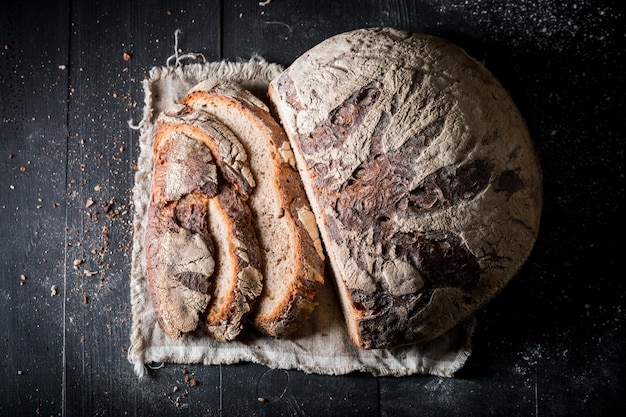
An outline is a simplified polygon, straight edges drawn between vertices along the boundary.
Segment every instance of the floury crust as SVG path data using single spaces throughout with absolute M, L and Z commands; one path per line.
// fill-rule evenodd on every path
M 439 38 L 389 29 L 365 29 L 334 36 L 307 52 L 271 83 L 270 96 L 290 140 L 329 258 L 352 340 L 362 348 L 383 348 L 434 339 L 474 313 L 496 295 L 518 271 L 532 249 L 538 231 L 542 200 L 541 170 L 526 125 L 508 94 L 488 71 L 459 48 Z

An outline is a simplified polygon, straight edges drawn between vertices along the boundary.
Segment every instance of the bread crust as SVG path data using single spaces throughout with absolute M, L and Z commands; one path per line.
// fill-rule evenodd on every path
M 227 128 L 213 118 L 180 105 L 175 105 L 162 112 L 155 124 L 154 153 L 155 160 L 145 243 L 146 247 L 146 272 L 157 321 L 164 332 L 174 340 L 201 327 L 219 341 L 233 340 L 240 331 L 251 308 L 262 287 L 261 262 L 257 237 L 251 225 L 251 214 L 245 200 L 255 185 L 247 161 L 247 156 L 241 145 Z M 212 235 L 209 224 L 213 217 L 219 218 L 224 236 Z M 222 254 L 226 259 L 216 259 L 216 253 Z M 222 271 L 227 260 L 229 271 Z M 213 296 L 219 288 L 221 297 Z
M 356 30 L 330 38 L 303 55 L 270 84 L 269 95 L 290 140 L 325 246 L 350 334 L 357 347 L 382 348 L 429 340 L 442 334 L 490 301 L 518 271 L 532 250 L 538 231 L 542 202 L 541 171 L 526 125 L 507 92 L 484 67 L 456 46 L 436 37 L 384 28 Z
M 252 225 L 252 216 L 249 208 L 242 197 L 235 192 L 229 185 L 224 184 L 222 190 L 208 203 L 212 214 L 221 213 L 216 221 L 227 220 L 221 225 L 229 231 L 222 240 L 227 248 L 225 252 L 227 257 L 233 265 L 230 281 L 222 301 L 214 297 L 209 305 L 205 315 L 205 319 L 208 333 L 215 339 L 219 341 L 227 341 L 234 340 L 242 330 L 248 315 L 262 290 L 262 265 L 259 246 L 255 231 Z M 223 260 L 218 258 L 216 263 L 219 269 Z
M 157 321 L 162 330 L 172 339 L 178 339 L 184 334 L 196 330 L 211 297 L 212 277 L 215 264 L 213 243 L 206 227 L 206 219 L 208 211 L 208 198 L 217 192 L 217 177 L 213 157 L 192 139 L 174 132 L 159 131 L 159 146 L 155 148 L 155 160 L 145 241 L 146 255 L 146 274 Z M 184 212 L 195 212 L 194 222 L 185 221 Z M 171 173 L 186 180 L 174 184 Z M 202 170 L 204 175 L 186 175 L 190 171 Z M 188 164 L 177 163 L 182 158 L 192 163 Z
M 272 171 L 271 185 L 262 191 L 257 187 L 250 197 L 255 227 L 259 236 L 268 232 L 260 223 L 269 224 L 279 221 L 289 231 L 282 238 L 289 242 L 293 255 L 285 261 L 290 262 L 290 273 L 282 277 L 281 284 L 271 277 L 271 259 L 283 256 L 272 247 L 261 248 L 265 265 L 264 276 L 264 289 L 249 320 L 262 332 L 273 337 L 284 337 L 296 330 L 310 315 L 316 305 L 315 297 L 323 285 L 324 256 L 317 228 L 298 173 L 295 168 L 295 161 L 287 138 L 283 130 L 270 114 L 268 108 L 257 98 L 237 84 L 218 80 L 208 80 L 196 86 L 182 101 L 187 106 L 210 113 L 236 133 L 241 119 L 254 130 L 256 137 L 269 151 L 268 163 Z M 256 208 L 253 199 L 267 199 L 276 200 L 280 213 L 268 213 Z M 289 288 L 278 297 L 268 296 L 280 285 L 285 285 Z M 237 134 L 249 153 L 251 144 L 246 142 L 245 134 Z M 228 109 L 233 117 L 224 117 L 223 110 Z M 272 195 L 263 195 L 264 191 Z

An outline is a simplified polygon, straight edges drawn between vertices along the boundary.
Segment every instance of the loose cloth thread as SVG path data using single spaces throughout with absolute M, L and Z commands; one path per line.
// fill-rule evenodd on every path
M 140 129 L 140 154 L 133 193 L 135 211 L 133 223 L 134 230 L 130 285 L 131 289 L 132 317 L 131 342 L 128 357 L 138 377 L 146 375 L 146 365 L 159 362 L 219 364 L 230 364 L 245 361 L 263 364 L 271 368 L 296 369 L 309 373 L 336 375 L 359 371 L 379 376 L 401 376 L 419 373 L 450 376 L 463 366 L 471 351 L 471 340 L 475 319 L 469 319 L 435 340 L 411 346 L 392 349 L 362 350 L 355 347 L 348 337 L 343 318 L 330 278 L 317 298 L 319 305 L 308 322 L 289 339 L 275 339 L 264 336 L 250 328 L 245 329 L 237 340 L 225 343 L 217 342 L 200 330 L 174 342 L 161 331 L 156 321 L 146 278 L 143 241 L 146 227 L 146 217 L 151 188 L 153 127 L 156 118 L 163 109 L 179 101 L 195 84 L 204 79 L 215 77 L 238 82 L 263 99 L 270 81 L 282 71 L 282 67 L 256 57 L 247 62 L 207 62 L 196 54 L 178 55 L 178 35 L 176 35 L 176 53 L 167 60 L 168 66 L 153 68 L 143 83 L 145 97 L 142 121 L 138 125 Z M 186 64 L 181 61 L 190 58 L 202 61 Z

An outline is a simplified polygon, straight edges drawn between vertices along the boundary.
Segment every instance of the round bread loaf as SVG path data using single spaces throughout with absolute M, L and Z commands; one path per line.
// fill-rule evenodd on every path
M 542 200 L 541 172 L 528 130 L 513 101 L 493 75 L 460 48 L 440 38 L 385 28 L 356 30 L 332 37 L 305 53 L 271 83 L 269 95 L 289 137 L 325 245 L 351 338 L 361 348 L 382 348 L 423 341 L 437 337 L 473 314 L 495 296 L 515 275 L 529 255 L 538 232 Z

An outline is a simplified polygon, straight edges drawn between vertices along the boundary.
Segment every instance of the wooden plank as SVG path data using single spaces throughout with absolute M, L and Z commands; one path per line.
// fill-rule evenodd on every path
M 328 37 L 341 32 L 365 26 L 373 26 L 381 23 L 381 10 L 386 7 L 375 0 L 361 1 L 356 9 L 348 2 L 326 1 L 299 2 L 296 4 L 277 1 L 265 2 L 246 2 L 235 4 L 225 4 L 224 9 L 223 49 L 225 60 L 249 59 L 252 55 L 259 55 L 269 61 L 287 65 L 303 52 Z
M 168 58 L 174 54 L 175 48 L 175 32 L 180 30 L 178 48 L 179 54 L 192 53 L 198 53 L 203 55 L 207 61 L 215 61 L 221 59 L 221 0 L 213 0 L 201 3 L 197 2 L 186 2 L 174 1 L 162 2 L 151 0 L 143 2 L 139 5 L 132 5 L 128 11 L 129 29 L 127 48 L 132 51 L 133 57 L 130 67 L 132 78 L 132 85 L 142 92 L 140 82 L 147 74 L 149 69 L 155 66 L 164 66 Z
M 65 194 L 67 81 L 68 40 L 67 29 L 69 22 L 66 1 L 41 5 L 40 13 L 34 14 L 27 2 L 4 3 L 0 21 L 0 165 L 0 292 L 0 415 L 56 415 L 61 411 L 63 332 L 63 275 L 65 210 L 64 199 Z
M 360 1 L 357 6 L 352 2 L 340 2 L 328 0 L 292 3 L 279 1 L 261 2 L 248 2 L 224 4 L 224 19 L 223 42 L 224 58 L 229 60 L 248 59 L 254 55 L 260 55 L 269 61 L 287 65 L 304 52 L 323 40 L 338 33 L 365 27 L 388 26 L 407 30 L 437 34 L 444 33 L 445 28 L 453 27 L 461 22 L 461 16 L 448 16 L 447 25 L 442 25 L 438 10 L 430 2 L 394 0 L 381 2 L 374 0 Z
M 353 416 L 360 415 L 378 415 L 377 379 L 371 376 L 357 373 L 342 377 L 311 374 L 295 371 L 279 369 L 271 369 L 261 365 L 240 364 L 223 368 L 222 389 L 223 408 L 222 416 L 258 415 L 262 416 L 321 415 Z
M 121 389 L 132 379 L 124 360 L 122 349 L 126 347 L 124 335 L 128 319 L 128 292 L 124 289 L 127 273 L 128 212 L 128 193 L 130 182 L 129 168 L 131 164 L 129 153 L 128 135 L 122 123 L 126 108 L 133 101 L 128 91 L 129 78 L 128 63 L 122 58 L 129 38 L 119 30 L 128 29 L 128 7 L 117 7 L 112 11 L 93 5 L 83 8 L 78 4 L 72 4 L 69 125 L 68 152 L 68 194 L 66 328 L 66 348 L 64 413 L 68 415 L 96 415 L 97 411 L 112 414 L 126 405 L 124 401 L 119 401 Z
M 184 368 L 200 383 L 193 387 L 185 382 L 182 366 L 172 365 L 150 372 L 151 377 L 139 383 L 124 353 L 129 343 L 131 316 L 129 285 L 132 222 L 131 192 L 134 181 L 134 167 L 138 154 L 139 132 L 129 128 L 127 122 L 133 118 L 136 124 L 142 116 L 143 95 L 142 82 L 153 65 L 162 65 L 174 50 L 174 30 L 182 29 L 181 48 L 196 48 L 210 57 L 219 55 L 219 37 L 219 9 L 212 11 L 196 5 L 184 8 L 176 3 L 168 6 L 155 1 L 136 3 L 96 3 L 75 1 L 72 5 L 72 13 L 68 157 L 67 239 L 66 350 L 66 394 L 64 408 L 65 414 L 78 416 L 139 414 L 154 415 L 162 413 L 175 415 L 204 414 L 217 408 L 218 396 L 213 394 L 219 380 L 219 367 L 193 367 Z

